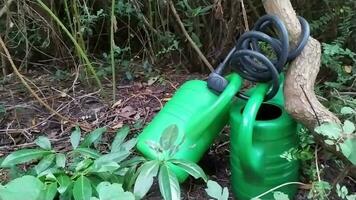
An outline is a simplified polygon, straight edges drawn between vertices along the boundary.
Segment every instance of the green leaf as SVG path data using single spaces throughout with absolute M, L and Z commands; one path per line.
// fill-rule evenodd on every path
M 178 135 L 178 129 L 177 125 L 173 124 L 173 125 L 168 126 L 163 132 L 160 138 L 160 144 L 163 149 L 166 150 L 170 149 L 177 139 Z
M 51 153 L 51 151 L 40 149 L 21 149 L 23 150 L 19 150 L 12 153 L 5 158 L 1 164 L 1 167 L 10 167 L 18 164 L 22 164 L 30 161 L 39 159 Z
M 348 115 L 346 114 L 351 114 L 355 113 L 355 110 L 353 108 L 349 107 L 343 107 L 341 110 L 341 114 Z
M 288 195 L 278 191 L 277 191 L 273 193 L 273 196 L 275 200 L 289 200 L 289 199 Z
M 189 161 L 183 160 L 171 159 L 169 161 L 176 165 L 188 173 L 196 179 L 201 178 L 206 182 L 208 181 L 208 179 L 206 175 L 200 166 L 199 166 L 195 163 Z
M 80 142 L 81 135 L 81 131 L 79 127 L 77 125 L 75 129 L 72 133 L 70 137 L 71 144 L 73 149 L 76 149 L 78 146 Z
M 136 179 L 138 175 L 136 172 L 136 168 L 138 167 L 135 166 L 133 166 L 129 168 L 126 172 L 124 176 L 123 185 L 125 185 L 125 188 L 130 191 L 133 191 L 133 187 Z
M 128 151 L 132 150 L 135 146 L 137 142 L 137 138 L 134 138 L 130 139 L 130 140 L 126 142 L 121 145 L 121 149 L 124 151 Z
M 61 153 L 57 153 L 59 154 L 56 154 L 56 166 L 60 168 L 65 168 L 66 162 L 66 158 L 65 154 Z
M 114 141 L 112 143 L 111 148 L 111 152 L 119 151 L 121 150 L 121 146 L 128 134 L 130 130 L 131 129 L 127 126 L 125 126 L 121 128 L 116 134 Z
M 349 160 L 350 160 L 353 165 L 356 165 L 356 138 L 351 138 L 347 139 L 342 143 L 339 144 L 341 149 L 341 151 L 345 156 Z
M 352 121 L 347 120 L 344 122 L 343 129 L 344 133 L 347 134 L 351 134 L 355 131 L 355 127 L 354 123 L 350 122 Z
M 103 164 L 112 162 L 116 162 L 118 163 L 127 158 L 130 154 L 130 152 L 121 151 L 119 152 L 114 152 L 101 156 L 97 159 L 94 162 L 94 164 L 99 166 Z
M 91 184 L 89 179 L 82 175 L 74 182 L 73 191 L 73 196 L 75 200 L 90 200 L 90 199 L 92 195 L 92 191 Z
M 39 200 L 53 200 L 55 198 L 57 191 L 57 184 L 58 183 L 55 182 L 51 183 L 45 186 L 41 193 Z
M 69 177 L 70 176 L 65 175 L 61 175 L 57 177 L 57 181 L 59 185 L 58 189 L 57 189 L 60 194 L 63 194 L 65 191 L 66 193 L 66 191 L 70 185 L 71 185 L 72 181 Z
M 340 126 L 338 124 L 334 123 L 325 123 L 315 128 L 315 132 L 317 132 L 317 133 L 327 137 L 329 139 L 337 140 L 340 136 L 342 132 L 342 130 Z
M 123 189 L 121 184 L 115 183 L 111 184 L 108 182 L 102 182 L 96 188 L 99 195 L 99 199 L 102 200 L 117 200 L 121 199 L 126 200 L 135 200 L 135 198 L 133 194 L 129 192 L 125 192 Z
M 51 150 L 51 145 L 50 141 L 47 137 L 41 136 L 40 136 L 35 140 L 35 144 L 42 148 L 42 149 Z
M 207 183 L 207 188 L 205 190 L 209 196 L 216 199 L 220 199 L 222 192 L 223 189 L 222 188 L 217 182 L 210 180 Z
M 42 172 L 48 169 L 52 164 L 55 158 L 55 154 L 50 154 L 46 156 L 34 167 L 34 168 L 38 176 L 41 172 Z
M 165 200 L 171 200 L 180 199 L 180 186 L 177 178 L 175 174 L 171 172 L 167 165 L 166 164 L 162 164 L 164 165 L 161 165 L 158 178 L 159 186 L 161 194 Z
M 73 152 L 77 152 L 83 155 L 83 156 L 87 156 L 85 157 L 96 159 L 100 157 L 102 155 L 97 151 L 89 148 L 85 148 L 79 147 L 80 148 L 76 148 Z
M 10 182 L 6 185 L 0 187 L 0 199 L 3 200 L 20 200 L 25 198 L 27 200 L 38 200 L 39 197 L 44 186 L 42 182 L 38 179 L 36 177 L 30 176 L 23 176 L 23 177 L 15 179 Z
M 153 177 L 157 176 L 157 175 L 159 168 L 159 161 L 155 160 L 153 160 L 147 162 L 141 166 L 140 171 L 135 183 L 134 188 L 134 195 L 141 199 L 142 198 L 145 196 L 151 187 L 153 183 Z
M 80 146 L 83 147 L 87 147 L 91 146 L 94 142 L 96 142 L 100 140 L 103 133 L 106 132 L 107 128 L 105 127 L 101 127 L 103 128 L 98 128 L 93 131 L 86 136 L 84 140 Z
M 93 168 L 89 171 L 91 172 L 95 172 L 99 173 L 106 172 L 112 172 L 120 168 L 120 165 L 118 163 L 114 162 L 106 162 L 108 163 L 103 163 L 99 164 L 99 165 L 94 163 Z
M 40 173 L 39 173 L 37 177 L 40 177 L 47 176 L 45 177 L 50 176 L 52 175 L 50 174 L 54 174 L 62 172 L 57 168 L 55 167 L 51 167 L 53 168 L 49 168 L 45 170 Z
M 83 160 L 76 165 L 75 170 L 76 172 L 77 170 L 77 172 L 88 168 L 93 162 L 91 159 L 87 159 Z

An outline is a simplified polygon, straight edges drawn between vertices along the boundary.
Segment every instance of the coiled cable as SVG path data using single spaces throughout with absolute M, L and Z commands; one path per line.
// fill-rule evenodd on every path
M 289 51 L 289 38 L 287 30 L 281 19 L 273 15 L 265 15 L 256 22 L 252 30 L 245 33 L 239 38 L 235 46 L 228 54 L 222 63 L 220 63 L 218 67 L 208 80 L 208 86 L 211 88 L 218 88 L 213 86 L 214 82 L 218 75 L 222 75 L 224 69 L 227 65 L 231 65 L 233 69 L 243 78 L 252 82 L 263 83 L 271 82 L 271 87 L 267 93 L 264 100 L 267 101 L 274 97 L 279 88 L 279 75 L 282 71 L 284 66 L 289 62 L 293 60 L 302 52 L 308 41 L 310 34 L 310 30 L 308 22 L 303 17 L 298 17 L 302 28 L 302 32 L 298 42 L 295 48 Z M 260 46 L 261 42 L 269 46 L 272 50 L 276 58 L 270 58 L 261 50 Z M 274 29 L 278 35 L 276 37 L 270 36 L 267 32 Z M 237 96 L 244 99 L 250 98 L 248 96 L 240 92 Z M 209 84 L 209 79 L 215 80 L 210 82 Z

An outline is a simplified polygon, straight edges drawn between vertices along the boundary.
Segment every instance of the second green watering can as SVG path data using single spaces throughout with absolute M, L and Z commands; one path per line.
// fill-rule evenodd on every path
M 248 200 L 271 189 L 284 183 L 298 181 L 299 173 L 299 164 L 296 160 L 289 161 L 285 158 L 282 158 L 281 155 L 292 148 L 298 148 L 297 131 L 297 124 L 287 113 L 284 109 L 283 90 L 282 85 L 276 96 L 267 102 L 262 102 L 269 87 L 267 84 L 260 84 L 250 92 L 250 97 L 247 102 L 242 100 L 236 101 L 232 107 L 230 113 L 231 135 L 231 153 L 230 157 L 232 178 L 232 188 L 234 193 L 238 200 Z M 297 186 L 293 185 L 289 185 L 275 190 L 285 193 L 292 199 L 297 191 Z M 273 200 L 273 191 L 260 198 L 264 200 Z
M 177 125 L 179 133 L 178 141 L 184 140 L 178 151 L 171 158 L 187 160 L 193 162 L 198 162 L 213 142 L 213 141 L 228 122 L 229 114 L 228 114 L 235 95 L 241 87 L 242 81 L 238 75 L 233 73 L 227 77 L 228 84 L 224 90 L 219 94 L 208 88 L 206 81 L 196 80 L 192 80 L 185 83 L 179 88 L 171 99 L 153 119 L 138 137 L 137 148 L 147 159 L 159 159 L 157 153 L 148 146 L 147 141 L 152 141 L 158 143 L 163 132 L 169 125 Z M 183 182 L 189 175 L 176 166 L 171 166 L 171 170 L 177 175 L 179 181 Z

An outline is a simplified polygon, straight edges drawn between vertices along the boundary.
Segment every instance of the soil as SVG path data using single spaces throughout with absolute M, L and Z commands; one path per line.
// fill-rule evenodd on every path
M 145 73 L 138 73 L 133 81 L 121 81 L 117 87 L 117 93 L 115 102 L 98 91 L 93 91 L 85 87 L 85 83 L 76 83 L 66 80 L 56 80 L 53 74 L 36 71 L 29 72 L 24 75 L 30 80 L 35 91 L 43 100 L 59 112 L 74 122 L 78 122 L 89 131 L 97 127 L 107 126 L 110 130 L 103 141 L 110 141 L 115 130 L 126 124 L 130 125 L 133 136 L 139 133 L 143 128 L 169 99 L 179 85 L 190 79 L 205 78 L 200 74 L 192 74 L 188 76 L 184 73 L 170 69 L 157 73 L 156 79 L 146 78 Z M 0 87 L 0 105 L 5 106 L 6 114 L 0 114 L 0 156 L 4 156 L 17 149 L 34 146 L 33 140 L 40 135 L 45 135 L 50 138 L 55 149 L 61 151 L 68 151 L 70 146 L 68 137 L 73 127 L 70 122 L 59 119 L 43 107 L 31 96 L 23 85 L 11 74 Z M 217 181 L 223 186 L 230 187 L 229 152 L 229 131 L 226 129 L 200 162 L 200 165 L 212 179 Z M 205 185 L 203 181 L 190 178 L 181 186 L 183 199 L 209 199 L 204 191 Z M 147 199 L 153 200 L 161 198 L 157 184 L 152 191 L 148 194 Z M 296 199 L 306 199 L 306 190 L 301 189 Z M 0 182 L 6 181 L 7 177 L 6 172 L 0 170 Z M 111 84 L 106 84 L 103 88 L 109 88 L 105 93 L 110 97 Z M 336 178 L 332 169 L 329 175 L 331 180 Z M 230 199 L 234 196 L 230 193 Z

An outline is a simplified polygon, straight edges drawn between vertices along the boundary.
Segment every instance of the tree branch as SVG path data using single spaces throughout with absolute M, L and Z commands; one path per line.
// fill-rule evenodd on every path
M 170 9 L 172 10 L 174 16 L 182 31 L 184 35 L 191 45 L 192 47 L 196 52 L 205 65 L 208 67 L 211 72 L 215 70 L 214 69 L 210 63 L 204 55 L 199 48 L 192 39 L 189 35 L 185 28 L 183 23 L 180 18 L 179 15 L 176 10 L 174 4 L 172 0 L 169 0 Z

